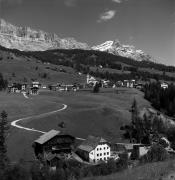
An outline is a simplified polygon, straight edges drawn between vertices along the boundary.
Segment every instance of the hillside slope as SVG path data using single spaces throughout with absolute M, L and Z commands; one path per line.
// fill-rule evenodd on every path
M 79 76 L 81 80 L 81 75 L 79 75 L 79 72 L 86 74 L 88 73 L 94 76 L 110 80 L 116 82 L 117 80 L 132 79 L 147 81 L 151 79 L 171 81 L 175 81 L 175 67 L 171 66 L 167 66 L 162 64 L 158 64 L 150 61 L 136 61 L 130 58 L 123 57 L 118 55 L 113 55 L 106 52 L 103 52 L 91 50 L 79 50 L 81 49 L 65 50 L 60 49 L 58 50 L 38 51 L 34 52 L 26 52 L 12 49 L 8 49 L 1 46 L 0 51 L 1 68 L 0 70 L 6 74 L 13 73 L 12 68 L 15 73 L 20 73 L 24 71 L 24 70 L 13 67 L 13 63 L 20 63 L 19 67 L 24 66 L 25 68 L 30 67 L 26 64 L 30 64 L 32 70 L 36 69 L 36 71 L 32 72 L 38 76 L 45 76 L 41 73 L 46 73 L 57 74 L 62 74 L 66 72 L 60 72 L 62 68 L 60 67 L 64 66 L 63 71 L 66 69 L 67 75 L 67 79 L 72 78 L 69 71 L 72 71 L 76 78 L 78 76 L 77 81 L 82 82 L 79 78 Z M 28 77 L 33 79 L 33 75 L 27 75 Z M 37 65 L 43 67 L 38 70 Z M 26 69 L 25 73 L 30 71 L 30 69 Z M 5 68 L 10 69 L 10 70 L 4 71 Z M 47 80 L 52 82 L 52 78 Z M 61 79 L 64 80 L 64 78 L 60 75 Z M 23 74 L 20 78 L 24 78 Z M 36 63 L 33 66 L 32 63 Z M 44 68 L 46 70 L 41 70 Z
M 56 65 L 42 62 L 33 57 L 28 57 L 21 54 L 16 54 L 10 51 L 6 51 L 0 50 L 0 73 L 2 73 L 5 79 L 8 80 L 9 84 L 16 82 L 26 82 L 31 83 L 31 82 L 36 80 L 44 84 L 49 85 L 47 84 L 52 84 L 60 82 L 68 83 L 85 83 L 86 77 L 85 75 L 79 75 L 73 68 L 65 66 L 60 65 Z

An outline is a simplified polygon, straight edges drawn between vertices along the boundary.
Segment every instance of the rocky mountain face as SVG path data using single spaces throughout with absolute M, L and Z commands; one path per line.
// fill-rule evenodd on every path
M 17 49 L 23 51 L 44 51 L 50 49 L 89 49 L 88 45 L 85 43 L 81 43 L 77 41 L 73 38 L 67 38 L 63 39 L 59 38 L 56 34 L 50 34 L 40 30 L 34 30 L 28 27 L 18 27 L 11 24 L 2 19 L 0 19 L 0 45 L 11 49 Z
M 112 54 L 121 56 L 131 58 L 135 60 L 142 61 L 142 60 L 149 61 L 154 59 L 149 55 L 145 53 L 141 50 L 136 50 L 134 46 L 128 45 L 123 45 L 117 40 L 113 41 L 107 41 L 104 43 L 100 45 L 94 46 L 91 48 L 94 50 L 104 51 L 108 52 Z
M 134 59 L 139 61 L 144 60 L 148 61 L 149 60 L 153 60 L 153 58 L 141 50 L 136 50 L 134 46 L 126 45 L 122 45 L 118 40 L 112 41 L 108 41 L 100 45 L 89 47 L 86 43 L 82 43 L 77 41 L 73 38 L 65 38 L 63 39 L 59 37 L 55 34 L 50 34 L 40 30 L 35 30 L 28 27 L 18 27 L 11 24 L 2 19 L 0 19 L 0 45 L 11 49 L 17 49 L 23 51 L 43 51 L 51 49 L 83 49 L 88 50 L 93 49 L 91 50 L 105 51 L 115 55 L 117 55 Z

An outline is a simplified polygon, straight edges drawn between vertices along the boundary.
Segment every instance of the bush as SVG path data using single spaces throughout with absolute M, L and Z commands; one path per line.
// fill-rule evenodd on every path
M 169 156 L 167 151 L 163 148 L 164 147 L 158 144 L 154 144 L 151 148 L 146 155 L 141 158 L 141 162 L 145 163 L 146 162 L 150 162 L 165 161 L 167 159 L 168 159 Z

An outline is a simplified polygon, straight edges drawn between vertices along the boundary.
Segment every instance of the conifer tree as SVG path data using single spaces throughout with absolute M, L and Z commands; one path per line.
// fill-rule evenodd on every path
M 2 111 L 0 118 L 0 169 L 3 170 L 6 166 L 8 161 L 7 154 L 6 140 L 7 134 L 9 128 L 7 118 L 7 113 L 4 111 Z

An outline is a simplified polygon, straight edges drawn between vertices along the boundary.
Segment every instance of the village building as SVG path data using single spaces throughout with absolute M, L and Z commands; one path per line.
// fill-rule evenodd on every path
M 136 84 L 133 86 L 137 89 L 141 90 L 142 89 L 144 85 L 141 83 L 137 83 L 139 84 Z
M 102 80 L 101 83 L 102 83 L 102 87 L 107 88 L 109 87 L 110 81 L 108 80 Z
M 30 92 L 31 95 L 38 95 L 39 93 L 39 88 L 37 87 L 31 87 Z
M 35 81 L 33 83 L 32 81 L 31 87 L 33 88 L 34 87 L 41 88 L 41 84 L 39 82 Z
M 19 93 L 24 89 L 26 89 L 27 85 L 26 83 L 25 85 L 18 83 L 12 83 L 12 85 L 10 86 L 8 86 L 8 92 L 11 93 Z
M 119 87 L 123 87 L 124 85 L 125 84 L 121 81 L 117 81 L 116 86 Z
M 8 86 L 8 92 L 11 93 L 15 93 L 19 90 L 18 89 L 16 86 L 12 85 L 10 86 Z
M 47 85 L 41 85 L 42 90 L 43 89 L 47 89 Z
M 89 85 L 90 85 L 94 86 L 98 81 L 94 78 L 96 77 L 90 76 L 88 73 L 87 78 L 87 82 L 85 82 Z
M 166 89 L 168 88 L 168 83 L 164 82 L 162 83 L 161 84 L 161 88 Z
M 74 146 L 75 139 L 73 136 L 66 134 L 64 134 L 59 131 L 54 130 L 50 130 L 50 131 L 41 136 L 36 140 L 34 141 L 33 146 L 35 154 L 35 155 L 37 158 L 41 158 L 50 163 L 54 158 L 54 162 L 55 160 L 55 158 L 60 158 L 59 154 L 60 155 L 63 155 L 64 157 L 71 153 Z
M 52 84 L 54 85 L 49 85 L 49 89 L 53 91 L 57 91 L 59 87 L 58 86 L 57 84 Z
M 83 140 L 82 144 L 78 146 L 77 150 L 77 154 L 84 160 L 91 163 L 98 163 L 100 161 L 106 161 L 110 158 L 111 154 L 110 151 L 110 147 L 107 141 L 104 139 L 100 137 L 91 136 L 87 136 L 89 137 L 84 141 Z
M 150 145 L 138 144 L 140 143 L 136 144 L 138 143 L 116 143 L 114 144 L 113 144 L 111 148 L 112 150 L 113 151 L 119 153 L 117 154 L 122 154 L 126 153 L 128 154 L 128 158 L 131 159 L 135 160 L 138 159 L 146 154 L 147 154 L 148 150 L 150 149 Z
M 22 84 L 21 85 L 21 91 L 26 91 L 27 87 L 27 85 L 28 84 L 24 83 Z
M 135 85 L 136 81 L 134 79 L 132 80 L 124 80 L 123 82 L 123 86 L 129 88 L 133 88 Z

